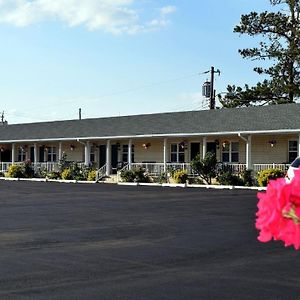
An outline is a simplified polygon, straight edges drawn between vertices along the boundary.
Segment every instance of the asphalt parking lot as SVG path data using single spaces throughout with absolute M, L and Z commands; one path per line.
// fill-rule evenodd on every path
M 261 245 L 256 239 L 257 233 L 254 227 L 254 223 L 257 200 L 255 191 L 234 190 L 230 191 L 215 190 L 149 187 L 134 187 L 98 184 L 91 185 L 19 182 L 8 182 L 0 181 L 0 299 L 128 299 L 132 300 L 197 299 L 299 299 L 300 285 L 300 259 L 299 252 L 285 248 L 279 241 Z

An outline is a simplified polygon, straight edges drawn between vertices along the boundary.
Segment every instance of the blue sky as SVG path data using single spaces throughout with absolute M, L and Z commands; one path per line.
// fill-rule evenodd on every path
M 221 76 L 216 78 L 217 92 L 224 92 L 228 84 L 244 85 L 244 83 L 254 84 L 261 79 L 252 71 L 254 63 L 242 59 L 238 53 L 238 48 L 255 45 L 255 39 L 233 33 L 233 27 L 239 22 L 241 14 L 252 10 L 261 11 L 270 9 L 269 0 L 228 0 L 224 1 L 174 0 L 33 0 L 0 0 L 0 34 L 1 38 L 0 57 L 0 96 L 2 100 L 0 110 L 4 110 L 9 123 L 17 123 L 78 118 L 78 107 L 82 107 L 83 118 L 159 112 L 202 109 L 205 105 L 201 96 L 201 87 L 207 76 L 198 74 L 210 69 L 212 65 L 221 70 Z

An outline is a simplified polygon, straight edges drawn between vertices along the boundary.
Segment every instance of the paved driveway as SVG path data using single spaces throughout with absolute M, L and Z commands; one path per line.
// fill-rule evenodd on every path
M 132 300 L 221 299 L 299 299 L 300 285 L 300 252 L 284 248 L 281 243 L 262 244 L 257 242 L 254 221 L 257 199 L 254 191 L 230 191 L 169 188 L 132 187 L 108 185 L 72 185 L 47 183 L 7 182 L 0 181 L 0 299 L 128 299 Z

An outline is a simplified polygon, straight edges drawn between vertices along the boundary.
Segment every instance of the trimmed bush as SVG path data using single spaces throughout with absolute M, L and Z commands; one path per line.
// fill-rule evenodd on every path
M 229 185 L 240 186 L 244 185 L 243 182 L 243 180 L 237 175 L 232 174 L 232 172 L 224 172 L 217 176 L 217 181 L 218 181 L 220 185 Z
M 24 172 L 24 168 L 23 166 L 18 164 L 18 165 L 13 164 L 15 165 L 10 165 L 6 174 L 6 177 L 15 178 L 23 178 L 25 177 Z
M 136 167 L 138 168 L 134 168 L 131 170 L 122 171 L 120 175 L 122 180 L 122 181 L 127 182 L 148 182 L 150 181 L 148 175 L 146 174 L 144 169 L 140 167 Z
M 35 177 L 34 176 L 34 170 L 32 166 L 31 161 L 27 160 L 29 161 L 27 161 L 22 165 L 23 169 L 23 171 L 24 177 L 29 178 Z
M 258 175 L 257 179 L 259 186 L 264 187 L 268 184 L 270 180 L 280 178 L 285 177 L 285 173 L 281 170 L 280 169 L 276 169 L 270 168 L 272 169 L 267 169 L 259 172 Z
M 59 172 L 54 171 L 49 173 L 45 176 L 49 179 L 61 179 L 61 173 Z
M 64 169 L 61 174 L 62 179 L 65 180 L 75 180 L 80 181 L 87 180 L 88 178 L 89 172 L 92 170 L 88 167 L 84 166 L 80 167 L 77 163 L 73 162 L 71 163 L 70 163 L 69 167 Z
M 168 181 L 168 177 L 166 173 L 164 172 L 160 174 L 157 179 L 157 182 L 161 184 L 163 183 L 167 183 Z
M 96 174 L 97 174 L 96 170 L 90 170 L 88 174 L 88 176 L 87 180 L 90 181 L 96 181 Z
M 188 175 L 186 171 L 184 170 L 178 170 L 176 171 L 172 174 L 173 181 L 174 179 L 175 183 L 177 183 L 181 184 L 182 183 L 186 183 L 186 182 L 188 179 Z
M 243 183 L 244 185 L 250 187 L 254 185 L 254 179 L 252 175 L 252 170 L 245 170 L 241 173 L 241 177 L 243 181 Z
M 64 180 L 73 180 L 74 178 L 72 172 L 73 171 L 69 168 L 67 168 L 63 170 L 61 174 L 61 178 Z

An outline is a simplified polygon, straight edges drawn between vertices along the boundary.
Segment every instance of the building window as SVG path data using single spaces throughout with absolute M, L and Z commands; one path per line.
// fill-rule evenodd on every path
M 288 160 L 290 164 L 292 162 L 297 158 L 298 154 L 298 141 L 289 141 L 288 150 Z
M 96 160 L 95 161 L 96 156 L 95 153 L 96 151 L 95 146 L 91 146 L 90 149 L 90 162 L 94 163 Z
M 184 145 L 181 144 L 183 143 L 175 143 L 171 144 L 171 162 L 179 163 L 183 163 L 185 159 L 185 154 Z
M 26 160 L 26 152 L 24 148 L 23 147 L 19 147 L 18 150 L 18 162 L 22 162 Z
M 129 148 L 127 144 L 124 144 L 122 148 L 122 162 L 124 163 L 128 163 L 128 150 Z M 132 145 L 132 153 L 131 157 L 132 156 L 131 158 L 133 164 L 134 161 L 134 145 Z
M 224 142 L 222 145 L 222 162 L 226 162 L 233 163 L 239 162 L 239 142 Z
M 47 161 L 50 162 L 56 162 L 57 158 L 57 154 L 56 150 L 57 151 L 56 147 L 48 147 L 47 150 Z

